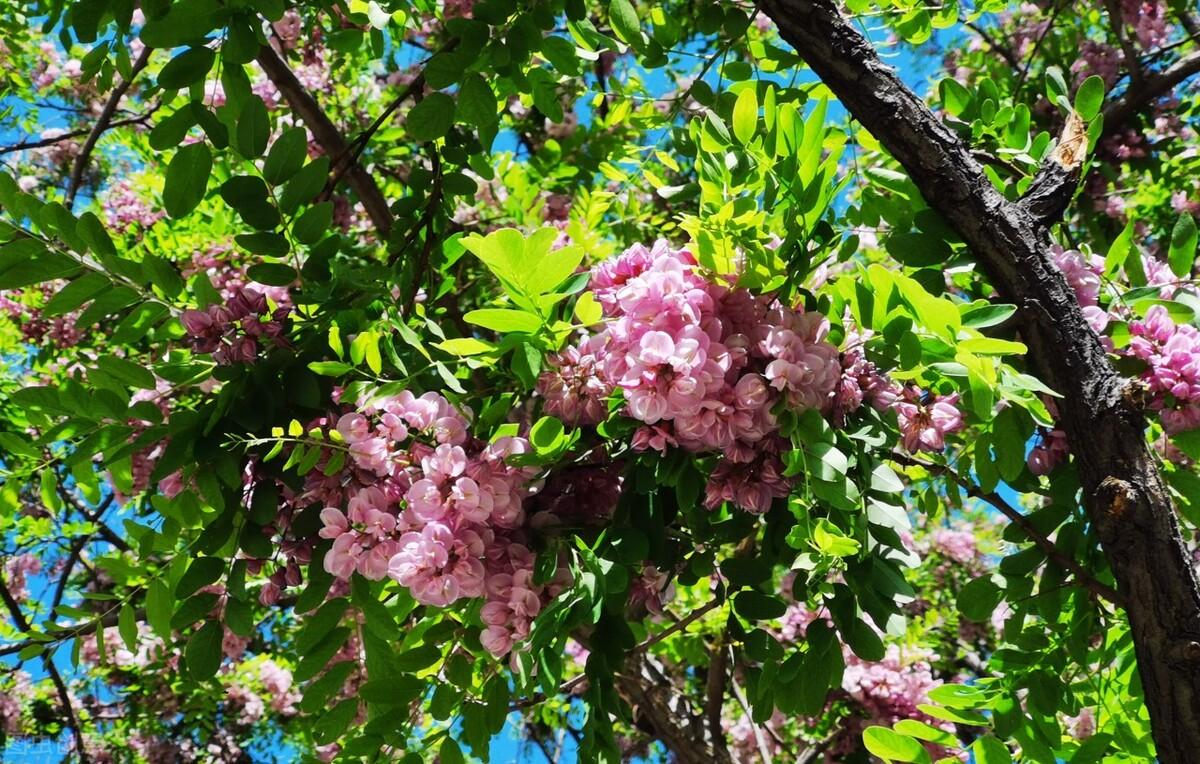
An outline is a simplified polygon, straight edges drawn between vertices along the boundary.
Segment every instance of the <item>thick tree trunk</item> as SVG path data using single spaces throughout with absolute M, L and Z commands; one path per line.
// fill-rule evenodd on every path
M 1034 369 L 1043 380 L 1064 396 L 1060 403 L 1062 420 L 1081 478 L 1084 502 L 1125 600 L 1159 759 L 1168 764 L 1194 762 L 1200 750 L 1200 591 L 1182 541 L 1171 501 L 1145 441 L 1143 415 L 1082 315 L 1078 302 L 1050 258 L 1048 226 L 1056 204 L 1048 204 L 1044 187 L 1036 197 L 1016 204 L 1005 199 L 990 183 L 965 143 L 929 110 L 878 57 L 869 42 L 851 26 L 831 0 L 764 0 L 762 6 L 788 41 L 859 122 L 869 130 L 906 169 L 931 207 L 940 213 L 968 245 L 1002 297 L 1018 306 L 1021 331 Z M 1046 175 L 1071 179 L 1070 168 L 1049 168 Z

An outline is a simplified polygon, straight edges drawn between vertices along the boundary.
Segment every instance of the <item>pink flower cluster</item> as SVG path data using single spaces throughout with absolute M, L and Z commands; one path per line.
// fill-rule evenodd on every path
M 286 319 L 291 308 L 281 305 L 271 311 L 265 295 L 255 289 L 244 286 L 224 306 L 214 305 L 203 311 L 191 309 L 184 311 L 181 317 L 191 347 L 198 353 L 211 353 L 218 365 L 229 365 L 240 363 L 252 363 L 257 359 L 260 340 L 268 340 L 276 346 L 285 347 L 289 345 L 284 335 Z
M 18 327 L 24 341 L 38 347 L 49 343 L 61 348 L 69 348 L 78 344 L 83 336 L 78 320 L 79 311 L 74 311 L 60 316 L 46 317 L 38 306 L 66 285 L 64 281 L 45 282 L 39 286 L 0 292 L 0 315 L 5 315 Z
M 1086 320 L 1095 332 L 1100 333 L 1107 327 L 1109 320 L 1108 314 L 1099 304 L 1099 299 L 1104 269 L 1104 259 L 1098 255 L 1086 256 L 1077 250 L 1065 250 L 1056 244 L 1052 249 L 1054 263 L 1064 275 L 1069 285 L 1075 293 Z
M 849 718 L 838 736 L 844 746 L 854 746 L 845 753 L 857 748 L 862 729 L 872 725 L 891 726 L 902 719 L 915 719 L 943 729 L 954 729 L 949 723 L 929 717 L 918 706 L 929 702 L 928 692 L 943 683 L 934 677 L 931 662 L 934 654 L 926 650 L 910 648 L 903 654 L 899 646 L 890 644 L 882 661 L 865 662 L 848 650 L 844 650 L 846 662 L 841 688 L 861 710 L 862 715 Z M 831 752 L 838 750 L 836 743 Z
M 520 437 L 501 437 L 488 444 L 469 436 L 469 417 L 435 392 L 418 397 L 406 391 L 377 401 L 361 400 L 357 411 L 343 415 L 335 428 L 347 447 L 353 467 L 369 481 L 350 495 L 345 511 L 332 505 L 321 512 L 321 537 L 334 541 L 324 560 L 327 571 L 344 580 L 356 572 L 375 581 L 387 575 L 406 587 L 421 604 L 443 607 L 465 598 L 487 598 L 481 614 L 486 627 L 481 638 L 486 649 L 500 656 L 528 635 L 530 623 L 547 601 L 569 583 L 569 573 L 562 567 L 549 585 L 533 583 L 535 554 L 524 544 L 525 499 L 538 488 L 535 468 L 511 466 L 506 460 L 529 451 L 528 441 Z
M 134 232 L 150 227 L 165 216 L 165 212 L 153 206 L 138 192 L 134 183 L 126 178 L 121 178 L 109 185 L 99 197 L 107 221 L 112 228 L 124 233 Z
M 896 644 L 889 645 L 883 660 L 876 662 L 863 661 L 844 643 L 842 649 L 845 666 L 840 691 L 831 692 L 830 700 L 840 698 L 852 701 L 856 711 L 840 725 L 828 749 L 832 760 L 840 760 L 860 749 L 862 730 L 871 725 L 891 726 L 903 719 L 916 719 L 940 728 L 948 728 L 947 723 L 929 717 L 917 707 L 929 701 L 928 692 L 943 683 L 933 677 L 932 663 L 933 653 L 921 648 L 907 648 L 904 654 Z M 786 644 L 804 640 L 811 623 L 828 618 L 801 603 L 791 603 L 781 620 L 779 635 Z M 953 545 L 958 552 L 966 552 L 965 544 L 959 539 Z M 932 746 L 934 753 L 945 753 Z
M 1154 305 L 1148 310 L 1144 319 L 1131 321 L 1128 328 L 1132 336 L 1125 352 L 1145 362 L 1148 367 L 1141 375 L 1154 397 L 1150 406 L 1159 411 L 1163 427 L 1169 434 L 1200 427 L 1200 332 L 1192 325 L 1175 323 L 1163 305 Z
M 872 333 L 847 330 L 846 348 L 841 357 L 842 374 L 835 392 L 830 412 L 830 418 L 836 426 L 843 426 L 848 415 L 856 411 L 865 403 L 880 411 L 884 411 L 896 404 L 901 394 L 901 388 L 880 371 L 865 355 L 864 346 Z
M 943 396 L 919 393 L 916 389 L 909 387 L 904 389 L 900 398 L 894 405 L 904 448 L 911 453 L 923 450 L 938 452 L 945 448 L 945 436 L 961 431 L 964 426 L 963 416 L 957 406 L 959 395 L 955 393 Z
M 1142 48 L 1148 50 L 1164 44 L 1169 36 L 1169 31 L 1166 23 L 1167 9 L 1162 1 L 1132 0 L 1122 0 L 1120 7 L 1124 22 L 1134 27 L 1136 41 Z
M 634 448 L 663 450 L 672 445 L 696 452 L 717 452 L 734 465 L 714 473 L 718 485 L 709 485 L 710 497 L 728 497 L 749 511 L 766 512 L 772 496 L 787 494 L 781 467 L 773 454 L 777 425 L 771 409 L 782 399 L 792 410 L 826 409 L 841 376 L 837 349 L 825 339 L 830 325 L 823 316 L 789 308 L 768 297 L 755 296 L 745 289 L 729 288 L 704 278 L 691 254 L 660 240 L 650 249 L 638 244 L 592 270 L 590 287 L 607 320 L 604 329 L 558 355 L 538 383 L 548 411 L 560 414 L 572 424 L 597 422 L 604 414 L 607 395 L 619 387 L 626 401 L 625 413 L 644 424 L 634 436 Z M 741 485 L 726 486 L 758 475 L 770 488 L 765 491 L 746 492 Z

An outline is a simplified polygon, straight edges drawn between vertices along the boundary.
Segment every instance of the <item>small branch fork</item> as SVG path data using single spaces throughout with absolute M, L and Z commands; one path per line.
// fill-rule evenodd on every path
M 327 155 L 333 158 L 349 155 L 350 148 L 342 134 L 300 82 L 284 60 L 268 45 L 262 45 L 259 50 L 257 61 L 271 81 L 284 97 L 293 111 L 303 120 Z M 346 173 L 347 182 L 359 198 L 382 240 L 386 241 L 391 233 L 393 220 L 389 206 L 374 178 L 360 165 L 355 162 L 350 165 Z
M 133 64 L 129 75 L 113 90 L 104 106 L 100 115 L 84 143 L 74 163 L 68 187 L 65 196 L 64 204 L 68 210 L 72 209 L 91 155 L 101 135 L 108 129 L 120 102 L 138 75 L 147 65 L 153 49 L 147 46 L 142 51 Z
M 85 748 L 82 732 L 73 707 L 68 689 L 57 667 L 49 654 L 43 654 L 43 664 L 59 696 L 68 727 L 72 732 L 79 760 L 83 764 L 87 764 L 90 760 Z M 0 595 L 16 627 L 22 632 L 28 634 L 33 630 L 9 588 L 1 573 L 0 575 Z
M 900 452 L 894 452 L 891 456 L 892 460 L 904 466 L 919 467 L 931 473 L 948 478 L 960 486 L 969 496 L 986 502 L 1002 513 L 1045 553 L 1047 558 L 1072 574 L 1080 585 L 1085 587 L 1096 596 L 1123 607 L 1124 599 L 1114 588 L 1098 581 L 1076 561 L 1068 556 L 1052 541 L 1040 532 L 1026 516 L 996 493 L 984 490 L 949 467 L 919 459 Z

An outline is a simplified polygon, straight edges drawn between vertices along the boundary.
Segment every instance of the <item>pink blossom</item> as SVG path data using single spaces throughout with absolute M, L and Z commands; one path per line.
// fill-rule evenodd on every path
M 945 448 L 945 436 L 961 431 L 964 426 L 962 415 L 957 406 L 959 397 L 957 393 L 945 396 L 920 395 L 914 388 L 906 388 L 902 398 L 895 405 L 904 448 L 911 453 L 923 450 L 938 452 Z

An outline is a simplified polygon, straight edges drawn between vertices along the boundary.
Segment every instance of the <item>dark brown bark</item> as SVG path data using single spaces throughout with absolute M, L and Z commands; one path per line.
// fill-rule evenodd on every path
M 670 677 L 666 676 L 653 658 L 639 653 L 631 657 L 615 679 L 616 690 L 632 709 L 635 723 L 652 732 L 671 752 L 679 764 L 731 764 L 732 760 L 723 740 L 716 742 L 709 733 L 704 716 L 693 709 L 683 695 L 678 694 Z
M 304 122 L 312 132 L 315 139 L 332 161 L 336 161 L 343 157 L 350 157 L 350 148 L 342 134 L 299 81 L 283 59 L 270 46 L 262 45 L 256 60 L 272 82 L 284 97 L 290 107 Z M 352 163 L 347 172 L 346 180 L 361 202 L 382 240 L 387 241 L 392 225 L 392 216 L 387 202 L 374 179 L 357 161 L 352 159 Z
M 829 0 L 764 0 L 762 7 L 777 24 L 782 35 L 850 111 L 906 169 L 932 208 L 939 212 L 968 245 L 1002 298 L 1017 305 L 1022 336 L 1029 349 L 1028 361 L 1043 380 L 1063 395 L 1058 406 L 1081 480 L 1084 503 L 1125 600 L 1159 759 L 1166 764 L 1192 762 L 1200 748 L 1200 596 L 1170 499 L 1145 440 L 1143 415 L 1126 401 L 1124 380 L 1115 372 L 1060 271 L 1052 264 L 1045 206 L 1009 202 L 992 186 L 966 145 L 911 92 Z

